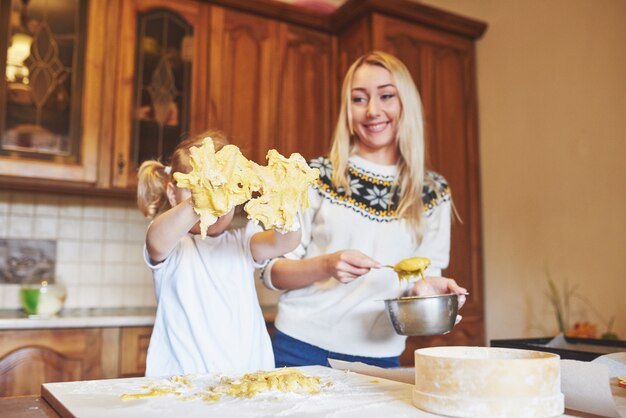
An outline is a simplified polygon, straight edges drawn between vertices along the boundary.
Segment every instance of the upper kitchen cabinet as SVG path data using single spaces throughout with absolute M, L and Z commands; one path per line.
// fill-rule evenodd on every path
M 273 141 L 271 119 L 273 102 L 272 96 L 278 87 L 278 25 L 275 21 L 251 14 L 213 6 L 211 10 L 210 67 L 209 126 L 224 132 L 231 142 L 239 147 L 245 156 L 258 162 L 265 162 L 265 152 Z
M 0 184 L 37 182 L 43 179 L 88 184 L 95 183 L 97 175 L 97 142 L 99 135 L 99 115 L 101 108 L 99 100 L 105 53 L 99 46 L 106 34 L 98 23 L 105 10 L 105 1 L 65 0 L 13 0 L 0 2 L 0 66 L 5 80 L 0 85 Z
M 335 99 L 337 95 L 335 80 L 333 76 L 335 69 L 335 44 L 330 35 L 288 24 L 281 24 L 279 30 L 280 45 L 278 86 L 272 93 L 275 101 L 272 127 L 275 140 L 274 146 L 283 154 L 287 156 L 295 151 L 309 159 L 326 154 L 330 147 L 330 136 L 333 130 L 337 115 Z
M 334 40 L 330 34 L 252 14 L 214 6 L 211 10 L 211 33 L 209 126 L 225 131 L 232 142 L 241 148 L 243 154 L 261 164 L 265 163 L 267 150 L 274 148 L 286 156 L 293 152 L 299 152 L 309 159 L 326 151 L 331 130 L 332 108 L 334 102 L 333 55 Z
M 102 175 L 100 181 L 103 185 L 110 184 L 113 188 L 132 189 L 137 183 L 136 172 L 142 161 L 149 159 L 165 159 L 170 155 L 180 140 L 190 132 L 197 132 L 206 126 L 206 121 L 208 29 L 208 5 L 196 1 L 138 0 L 120 1 L 119 33 L 118 40 L 117 78 L 114 85 L 115 103 L 112 122 L 115 127 L 111 149 L 102 152 L 110 158 L 103 159 Z

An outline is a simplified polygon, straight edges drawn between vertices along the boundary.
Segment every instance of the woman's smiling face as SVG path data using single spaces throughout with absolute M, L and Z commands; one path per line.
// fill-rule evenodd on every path
M 352 126 L 359 139 L 357 154 L 367 159 L 383 164 L 393 164 L 397 161 L 398 152 L 396 140 L 398 123 L 402 108 L 396 87 L 388 70 L 378 65 L 364 64 L 355 71 L 352 81 L 351 98 Z

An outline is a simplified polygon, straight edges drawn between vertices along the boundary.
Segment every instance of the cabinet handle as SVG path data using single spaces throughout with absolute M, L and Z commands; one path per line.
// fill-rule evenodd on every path
M 125 165 L 126 167 L 126 162 L 123 154 L 121 153 L 119 154 L 118 155 L 117 167 L 118 169 L 118 175 L 122 175 L 124 173 Z

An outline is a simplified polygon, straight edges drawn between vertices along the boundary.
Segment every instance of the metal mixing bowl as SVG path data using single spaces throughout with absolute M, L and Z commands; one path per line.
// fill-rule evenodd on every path
M 386 309 L 396 332 L 401 335 L 414 336 L 424 336 L 442 334 L 450 331 L 453 327 L 455 323 L 458 309 L 458 296 L 455 294 L 447 294 L 443 295 L 420 296 L 404 297 L 385 300 Z

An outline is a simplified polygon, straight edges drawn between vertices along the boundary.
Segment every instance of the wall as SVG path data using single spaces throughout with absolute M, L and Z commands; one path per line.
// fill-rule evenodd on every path
M 560 287 L 567 282 L 588 299 L 598 312 L 579 299 L 572 298 L 572 320 L 588 320 L 604 331 L 601 318 L 615 317 L 614 330 L 626 340 L 626 278 L 626 139 L 626 2 L 622 0 L 552 0 L 548 1 L 488 0 L 426 0 L 427 4 L 486 22 L 490 26 L 477 44 L 478 80 L 487 334 L 488 339 L 544 336 L 556 333 L 556 322 L 544 293 L 547 289 L 545 266 Z
M 65 306 L 69 308 L 147 306 L 155 306 L 152 277 L 142 258 L 142 250 L 147 224 L 133 202 L 98 198 L 54 195 L 50 194 L 0 191 L 0 238 L 21 239 L 43 239 L 56 241 L 56 278 L 66 286 L 68 295 Z M 19 308 L 18 284 L 1 284 L 0 289 L 0 308 Z

